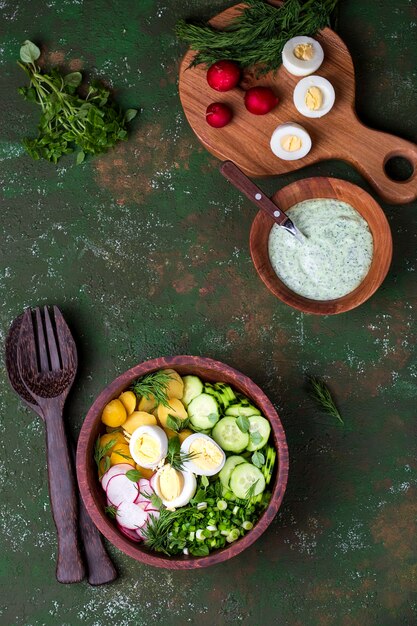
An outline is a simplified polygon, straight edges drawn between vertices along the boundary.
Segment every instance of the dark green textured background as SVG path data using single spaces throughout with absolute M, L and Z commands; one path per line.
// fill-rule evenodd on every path
M 26 306 L 54 302 L 61 306 L 76 335 L 80 354 L 80 372 L 67 408 L 69 427 L 76 433 L 93 398 L 113 377 L 139 361 L 161 355 L 188 353 L 211 356 L 237 367 L 261 385 L 278 407 L 288 438 L 291 460 L 289 484 L 280 514 L 265 535 L 245 553 L 227 563 L 199 572 L 172 572 L 145 567 L 111 548 L 121 578 L 105 588 L 90 588 L 87 583 L 61 587 L 54 579 L 56 540 L 48 501 L 42 424 L 11 394 L 3 370 L 0 383 L 1 440 L 0 473 L 1 502 L 0 624 L 38 626 L 42 624 L 102 626 L 212 624 L 315 626 L 396 626 L 417 624 L 417 462 L 415 442 L 416 366 L 414 344 L 417 203 L 395 207 L 383 205 L 393 231 L 394 255 L 391 271 L 379 292 L 359 309 L 341 316 L 318 318 L 297 313 L 274 299 L 259 281 L 249 257 L 248 236 L 255 210 L 218 175 L 217 161 L 202 149 L 183 116 L 177 93 L 177 69 L 183 49 L 175 40 L 172 29 L 178 17 L 209 16 L 228 6 L 225 1 L 125 0 L 55 0 L 37 2 L 4 0 L 0 4 L 0 182 L 1 204 L 0 325 L 3 338 L 13 317 Z M 34 132 L 38 111 L 16 94 L 25 77 L 15 62 L 21 42 L 27 37 L 43 44 L 48 63 L 64 64 L 109 80 L 124 107 L 141 107 L 129 141 L 108 155 L 76 167 L 71 157 L 56 166 L 31 161 L 20 146 L 21 138 Z M 357 108 L 365 123 L 417 141 L 417 10 L 413 1 L 341 0 L 338 29 L 351 50 L 357 72 Z M 345 420 L 345 427 L 316 412 L 303 387 L 306 372 L 325 377 L 334 391 Z M 330 162 L 262 183 L 271 194 L 278 186 L 309 174 L 337 175 L 368 188 L 357 172 L 340 162 Z

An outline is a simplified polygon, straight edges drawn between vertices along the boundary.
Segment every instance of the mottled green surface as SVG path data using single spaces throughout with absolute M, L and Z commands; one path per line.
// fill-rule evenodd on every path
M 0 402 L 2 451 L 0 461 L 1 504 L 0 624 L 121 626 L 242 624 L 248 626 L 396 626 L 417 624 L 417 463 L 415 442 L 416 362 L 413 358 L 414 337 L 417 204 L 384 208 L 394 233 L 394 257 L 391 271 L 379 292 L 360 309 L 341 316 L 318 318 L 296 312 L 275 300 L 259 281 L 249 257 L 248 236 L 255 210 L 218 175 L 216 160 L 202 149 L 184 119 L 177 93 L 177 67 L 182 50 L 171 33 L 178 17 L 213 14 L 228 4 L 222 1 L 130 0 L 52 0 L 41 2 L 2 0 L 0 7 L 0 126 L 1 258 L 0 269 L 2 338 L 12 320 L 25 306 L 53 302 L 59 303 L 77 335 L 81 372 L 68 406 L 68 421 L 75 434 L 96 393 L 119 372 L 147 358 L 180 353 L 204 354 L 234 365 L 261 385 L 278 407 L 288 437 L 291 459 L 289 486 L 279 517 L 255 546 L 228 563 L 201 572 L 169 572 L 143 566 L 111 549 L 121 575 L 117 583 L 95 590 L 86 583 L 64 587 L 55 582 L 55 536 L 48 500 L 42 423 L 16 401 L 2 372 Z M 71 157 L 56 166 L 31 161 L 19 146 L 22 136 L 33 132 L 38 112 L 16 94 L 25 77 L 15 63 L 20 42 L 28 37 L 44 44 L 49 62 L 64 62 L 110 80 L 122 105 L 142 107 L 129 142 L 107 156 L 75 167 Z M 340 9 L 339 32 L 351 48 L 358 79 L 357 109 L 367 123 L 417 141 L 417 11 L 413 0 L 384 1 L 344 0 Z M 333 388 L 345 420 L 345 428 L 316 412 L 304 390 L 305 372 L 325 377 Z M 367 187 L 358 174 L 343 163 L 330 162 L 263 183 L 267 191 L 308 174 L 335 174 Z

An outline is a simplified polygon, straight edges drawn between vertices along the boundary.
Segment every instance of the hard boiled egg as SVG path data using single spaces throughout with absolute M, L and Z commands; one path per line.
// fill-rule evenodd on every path
M 190 472 L 199 475 L 211 476 L 218 473 L 223 468 L 226 458 L 224 451 L 220 447 L 212 438 L 207 435 L 200 433 L 196 433 L 186 438 L 181 447 L 181 453 L 193 456 L 184 463 L 184 467 Z
M 321 65 L 324 59 L 324 53 L 320 44 L 313 38 L 305 36 L 296 36 L 285 43 L 282 53 L 282 61 L 285 68 L 288 72 L 296 76 L 306 76 L 315 72 Z
M 168 440 L 166 433 L 159 426 L 153 425 L 144 425 L 139 427 L 132 433 L 129 444 L 130 453 L 135 462 L 139 465 L 145 468 L 154 468 L 167 456 Z
M 301 125 L 294 123 L 286 123 L 277 127 L 273 133 L 270 142 L 271 149 L 274 154 L 281 159 L 290 161 L 300 159 L 306 156 L 310 150 L 312 145 L 311 139 L 309 134 Z
M 331 83 L 323 77 L 317 75 L 313 75 L 304 78 L 298 82 L 294 90 L 293 98 L 294 104 L 298 111 L 303 115 L 310 118 L 316 118 L 321 117 L 329 112 L 333 106 L 335 101 L 335 92 Z
M 165 506 L 169 509 L 173 509 L 187 505 L 194 495 L 196 490 L 197 484 L 194 474 L 186 471 L 177 470 L 168 463 L 159 469 L 152 482 L 153 487 Z

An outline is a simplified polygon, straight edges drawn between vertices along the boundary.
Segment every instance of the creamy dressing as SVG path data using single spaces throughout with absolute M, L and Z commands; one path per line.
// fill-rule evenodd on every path
M 373 253 L 373 238 L 366 221 L 352 206 L 345 202 L 334 199 L 315 199 L 299 202 L 285 212 L 306 237 L 302 243 L 284 229 L 275 224 L 271 229 L 268 246 L 270 260 L 273 268 L 277 275 L 291 290 L 300 295 L 315 300 L 329 300 L 339 298 L 353 291 L 364 279 L 370 267 Z

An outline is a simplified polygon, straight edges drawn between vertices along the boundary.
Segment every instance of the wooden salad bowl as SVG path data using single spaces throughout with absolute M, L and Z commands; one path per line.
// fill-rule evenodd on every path
M 359 306 L 372 296 L 382 283 L 386 276 L 392 259 L 392 239 L 390 227 L 384 213 L 379 205 L 369 194 L 359 187 L 344 180 L 324 177 L 313 177 L 297 181 L 277 191 L 271 199 L 284 211 L 301 201 L 310 199 L 325 198 L 337 199 L 349 203 L 366 220 L 373 237 L 373 256 L 370 268 L 366 276 L 356 289 L 344 296 L 336 299 L 320 301 L 306 298 L 297 294 L 288 288 L 278 277 L 273 269 L 269 258 L 268 243 L 270 231 L 275 222 L 268 214 L 262 211 L 257 214 L 251 228 L 250 237 L 250 247 L 252 259 L 259 276 L 271 292 L 286 304 L 307 313 L 322 315 L 343 313 Z
M 80 492 L 88 512 L 96 526 L 109 541 L 127 555 L 145 564 L 171 569 L 191 569 L 204 567 L 225 561 L 240 553 L 258 539 L 275 517 L 283 499 L 287 483 L 289 460 L 285 434 L 279 417 L 271 402 L 257 385 L 249 378 L 226 364 L 207 358 L 191 356 L 158 357 L 135 366 L 119 376 L 102 391 L 89 410 L 82 426 L 78 442 L 76 467 Z M 151 551 L 142 544 L 135 543 L 123 535 L 116 527 L 116 523 L 105 514 L 106 499 L 98 478 L 97 469 L 93 456 L 96 439 L 105 430 L 100 418 L 104 407 L 110 400 L 117 397 L 139 377 L 163 368 L 173 368 L 181 375 L 194 374 L 205 380 L 213 382 L 218 381 L 228 383 L 251 399 L 270 423 L 277 452 L 277 463 L 271 485 L 272 497 L 268 507 L 254 527 L 244 536 L 235 542 L 206 556 L 200 557 L 181 555 L 171 557 Z

